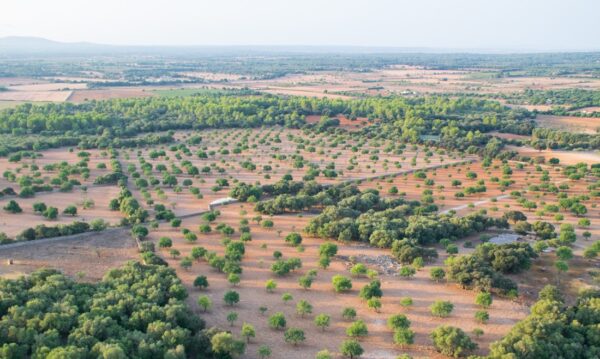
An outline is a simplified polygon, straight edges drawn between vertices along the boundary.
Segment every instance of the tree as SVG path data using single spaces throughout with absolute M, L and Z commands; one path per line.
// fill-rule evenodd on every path
M 393 315 L 392 317 L 388 318 L 387 323 L 388 327 L 392 330 L 403 329 L 409 328 L 411 324 L 411 323 L 405 315 L 401 314 L 396 314 L 398 315 Z
M 172 241 L 170 238 L 166 237 L 161 237 L 158 242 L 159 248 L 171 248 L 172 246 Z
M 246 337 L 247 343 L 251 342 L 250 341 L 250 338 L 254 338 L 256 335 L 255 327 L 250 324 L 245 322 L 242 325 L 241 331 L 241 335 L 245 337 Z
M 267 292 L 271 293 L 277 288 L 277 284 L 274 280 L 270 279 L 266 281 L 265 286 Z
M 440 282 L 445 279 L 446 274 L 443 268 L 439 267 L 434 267 L 430 269 L 430 275 L 431 279 L 439 283 Z
M 180 265 L 183 269 L 187 271 L 191 267 L 193 262 L 192 262 L 191 258 L 187 257 L 185 257 L 180 261 Z
M 198 260 L 205 256 L 207 252 L 207 251 L 205 248 L 201 247 L 195 247 L 193 248 L 192 249 L 191 254 L 190 254 L 193 259 Z
M 362 320 L 358 320 L 354 322 L 346 329 L 346 332 L 347 336 L 352 337 L 362 337 L 368 335 L 368 331 L 367 326 Z
M 313 307 L 312 306 L 308 301 L 304 300 L 301 300 L 297 303 L 296 308 L 296 312 L 303 318 L 305 314 L 311 314 L 312 312 Z
M 474 328 L 472 332 L 475 337 L 478 338 L 484 334 L 484 331 L 480 328 Z
M 57 218 L 58 216 L 58 209 L 55 207 L 49 207 L 43 212 L 43 216 L 48 219 L 51 220 L 53 220 Z
M 73 205 L 69 205 L 63 210 L 63 214 L 72 216 L 76 216 L 77 214 L 77 207 Z
M 373 280 L 362 288 L 361 289 L 359 293 L 359 297 L 365 300 L 368 300 L 374 297 L 378 298 L 382 297 L 383 293 L 381 289 L 381 282 L 378 280 Z
M 375 312 L 379 312 L 380 309 L 382 305 L 380 298 L 374 297 L 367 300 L 367 305 L 371 310 L 372 308 Z
M 239 275 L 235 273 L 229 273 L 227 278 L 228 282 L 234 286 L 236 286 L 240 283 L 241 279 Z
M 261 345 L 258 349 L 257 354 L 258 352 L 258 355 L 261 359 L 265 359 L 271 356 L 272 352 L 270 348 L 266 345 Z
M 287 292 L 283 294 L 282 297 L 283 302 L 286 303 L 292 300 L 293 300 L 293 296 L 289 293 Z
M 413 277 L 416 273 L 416 271 L 412 266 L 408 265 L 404 266 L 399 270 L 399 275 L 404 278 L 409 278 Z
M 563 246 L 560 247 L 556 249 L 556 254 L 559 259 L 563 261 L 567 261 L 573 258 L 573 254 L 572 250 L 569 247 Z
M 284 314 L 281 312 L 277 312 L 270 316 L 268 319 L 269 326 L 274 329 L 282 329 L 286 327 L 286 320 Z
M 330 257 L 325 256 L 321 256 L 319 259 L 318 263 L 319 267 L 323 269 L 327 269 L 329 266 L 331 262 Z
M 478 293 L 475 299 L 475 303 L 480 306 L 487 309 L 491 306 L 493 300 L 491 294 L 487 292 L 482 292 Z
M 300 277 L 299 276 L 298 282 L 301 287 L 306 290 L 307 288 L 308 290 L 311 286 L 313 281 L 313 277 L 309 275 L 305 275 Z
M 231 290 L 225 293 L 223 299 L 226 304 L 230 306 L 234 306 L 233 305 L 238 303 L 240 299 L 239 293 L 235 291 Z
M 454 307 L 453 304 L 447 301 L 437 300 L 430 307 L 430 308 L 432 315 L 439 317 L 448 317 L 451 313 L 452 312 Z
M 477 344 L 471 341 L 467 334 L 459 328 L 443 325 L 438 327 L 432 332 L 430 336 L 436 349 L 443 354 L 448 356 L 457 357 L 462 356 L 464 352 L 472 351 L 477 348 Z
M 41 202 L 37 202 L 33 204 L 33 211 L 36 213 L 40 214 L 44 212 L 47 208 L 47 206 L 45 203 Z
M 326 330 L 324 329 L 328 327 L 329 327 L 331 318 L 330 317 L 329 315 L 324 314 L 320 314 L 315 317 L 314 322 L 317 327 L 321 328 L 322 331 Z
M 302 243 L 302 239 L 301 235 L 295 232 L 292 232 L 285 237 L 285 242 L 292 245 L 293 246 L 297 246 L 301 244 Z
M 487 311 L 479 310 L 481 311 L 476 311 L 474 317 L 477 322 L 485 324 L 489 319 L 489 314 Z
M 305 334 L 303 330 L 298 328 L 290 328 L 286 330 L 284 334 L 284 338 L 287 343 L 291 343 L 295 346 L 297 345 L 305 340 Z
M 194 287 L 202 289 L 208 288 L 209 284 L 206 276 L 202 275 L 196 277 L 193 283 Z
M 16 201 L 12 200 L 11 200 L 2 208 L 6 211 L 14 214 L 23 212 L 22 211 L 22 209 Z
M 342 313 L 342 317 L 347 320 L 353 320 L 355 319 L 357 314 L 355 309 L 351 307 L 347 307 L 343 309 Z
M 559 260 L 557 261 L 556 261 L 554 265 L 558 272 L 557 281 L 560 281 L 560 273 L 565 272 L 566 272 L 569 270 L 569 266 L 568 265 L 565 261 Z
M 211 343 L 212 351 L 218 354 L 226 355 L 231 356 L 242 355 L 245 351 L 245 342 L 234 339 L 231 333 L 221 332 L 214 335 L 211 339 Z
M 367 273 L 367 268 L 364 264 L 360 263 L 358 263 L 353 266 L 350 271 L 353 277 L 361 277 L 366 275 Z
M 210 298 L 208 296 L 204 295 L 205 296 L 200 296 L 198 299 L 198 305 L 203 308 L 204 313 L 205 312 L 212 307 L 212 302 Z
M 148 229 L 144 226 L 140 225 L 134 225 L 131 230 L 131 233 L 133 237 L 138 239 L 141 240 L 147 237 L 149 233 Z M 49 209 L 52 208 L 51 206 Z
M 349 359 L 352 359 L 358 357 L 360 357 L 364 352 L 363 348 L 362 347 L 358 341 L 354 340 L 345 340 L 341 345 L 339 349 L 343 356 L 351 358 Z
M 322 257 L 324 256 L 329 258 L 334 256 L 336 255 L 338 250 L 338 246 L 337 245 L 333 243 L 328 242 L 320 245 L 319 250 L 319 256 Z
M 414 339 L 415 333 L 411 330 L 407 328 L 399 328 L 394 331 L 394 335 L 393 337 L 394 343 L 402 347 L 406 346 L 404 345 L 409 345 L 414 343 Z
M 332 277 L 332 284 L 336 292 L 339 293 L 350 291 L 352 288 L 352 281 L 348 278 L 341 275 L 336 275 Z
M 229 312 L 227 315 L 227 320 L 230 324 L 230 326 L 233 326 L 235 322 L 238 318 L 238 313 L 236 312 Z

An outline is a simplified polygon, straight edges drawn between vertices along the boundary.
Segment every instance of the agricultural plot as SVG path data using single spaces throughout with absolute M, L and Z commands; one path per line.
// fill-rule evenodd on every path
M 338 243 L 338 251 L 327 270 L 319 267 L 319 248 L 325 241 L 304 236 L 300 247 L 295 247 L 285 242 L 286 236 L 305 227 L 312 214 L 264 216 L 257 222 L 258 213 L 254 212 L 248 204 L 235 204 L 218 208 L 221 214 L 211 223 L 200 217 L 185 219 L 176 229 L 167 224 L 152 232 L 149 238 L 159 249 L 165 238 L 169 238 L 172 244 L 157 250 L 177 271 L 191 293 L 189 300 L 191 306 L 196 307 L 198 298 L 206 295 L 213 302 L 212 307 L 205 312 L 200 307 L 195 311 L 208 321 L 238 333 L 245 322 L 255 326 L 257 335 L 249 342 L 246 358 L 258 358 L 257 351 L 259 346 L 265 344 L 272 348 L 274 357 L 313 358 L 318 351 L 326 349 L 334 353 L 346 337 L 346 331 L 355 320 L 365 320 L 369 335 L 360 341 L 368 357 L 394 357 L 404 352 L 417 357 L 437 357 L 430 347 L 428 333 L 439 325 L 460 323 L 461 328 L 469 332 L 482 327 L 486 334 L 476 341 L 485 349 L 490 342 L 498 339 L 515 323 L 527 314 L 526 308 L 509 300 L 496 300 L 489 310 L 490 319 L 485 326 L 475 320 L 475 313 L 482 308 L 474 304 L 475 293 L 462 290 L 450 284 L 433 282 L 429 277 L 430 268 L 443 263 L 443 258 L 420 269 L 413 278 L 405 279 L 377 264 L 368 262 L 373 259 L 389 258 L 389 251 L 363 245 Z M 231 284 L 227 274 L 221 273 L 204 259 L 194 260 L 189 268 L 181 268 L 181 258 L 191 257 L 194 248 L 200 247 L 219 256 L 225 256 L 225 242 L 240 240 L 239 228 L 248 225 L 252 239 L 245 242 L 245 253 L 241 262 L 240 283 Z M 351 258 L 377 273 L 383 288 L 382 307 L 376 311 L 368 308 L 365 301 L 358 296 L 360 289 L 372 281 L 364 275 L 353 276 L 351 272 Z M 397 314 L 406 315 L 415 334 L 414 344 L 404 349 L 392 343 L 393 331 L 387 327 L 387 318 Z M 300 348 L 292 345 L 282 345 L 284 331 L 270 328 L 268 318 L 279 311 L 284 314 L 288 327 L 301 328 L 305 333 L 306 339 Z M 284 259 L 299 258 L 303 267 L 283 276 L 272 273 L 271 267 L 277 261 L 274 254 Z M 430 313 L 429 307 L 437 300 L 449 300 L 456 308 L 448 318 L 437 318 Z M 332 285 L 332 279 L 336 274 L 352 278 L 352 290 L 336 294 Z M 239 293 L 240 299 L 236 305 L 227 305 L 223 300 L 224 294 L 232 290 Z M 313 323 L 319 314 L 330 315 L 330 325 L 322 330 Z M 222 224 L 236 229 L 228 240 L 216 230 Z M 312 307 L 312 311 L 303 315 L 297 313 L 297 304 L 306 300 Z M 209 286 L 205 289 L 193 286 L 196 276 L 207 276 Z M 347 306 L 356 309 L 357 317 L 353 320 L 343 319 L 342 312 Z M 310 272 L 316 272 L 310 288 L 304 289 L 298 281 L 308 276 Z M 197 238 L 192 241 L 181 232 L 187 229 Z M 231 323 L 226 319 L 231 312 L 237 313 L 237 319 Z M 276 283 L 276 288 L 270 290 L 265 287 L 270 279 Z M 264 228 L 265 220 L 274 222 L 273 228 Z M 210 233 L 198 229 L 208 225 L 213 229 Z M 412 299 L 412 304 L 406 305 L 407 298 Z M 267 308 L 262 314 L 261 307 Z

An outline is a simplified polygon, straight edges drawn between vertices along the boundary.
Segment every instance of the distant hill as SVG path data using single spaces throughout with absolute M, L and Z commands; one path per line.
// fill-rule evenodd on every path
M 72 43 L 55 41 L 43 38 L 36 37 L 14 36 L 0 38 L 0 54 L 39 54 L 43 53 L 58 54 L 79 54 L 102 53 L 107 53 L 117 51 L 121 52 L 126 49 L 118 46 L 96 44 L 84 42 Z
M 347 46 L 232 46 L 200 46 L 196 45 L 184 46 L 132 46 L 99 44 L 87 42 L 61 42 L 37 37 L 12 36 L 8 37 L 0 37 L 0 56 L 13 54 L 28 55 L 39 55 L 43 54 L 58 55 L 96 55 L 125 54 L 142 54 L 146 55 L 157 54 L 218 55 L 229 54 L 246 55 L 269 54 L 391 54 L 414 53 L 449 53 L 459 51 L 450 49 L 416 48 L 383 47 Z

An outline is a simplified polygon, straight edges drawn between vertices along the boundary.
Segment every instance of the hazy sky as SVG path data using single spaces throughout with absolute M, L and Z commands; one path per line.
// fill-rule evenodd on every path
M 154 0 L 1 0 L 0 15 L 0 36 L 38 36 L 61 41 L 85 41 L 112 44 L 169 45 L 345 45 L 520 50 L 569 50 L 600 49 L 600 0 Z

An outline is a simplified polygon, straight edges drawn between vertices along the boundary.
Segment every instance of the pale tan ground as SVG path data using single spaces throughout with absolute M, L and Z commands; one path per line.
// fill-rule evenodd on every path
M 588 114 L 600 112 L 600 106 L 590 106 L 592 107 L 588 107 L 580 108 L 573 112 L 590 113 Z
M 82 235 L 80 239 L 72 239 L 56 241 L 51 241 L 47 243 L 31 242 L 24 246 L 13 248 L 0 247 L 0 276 L 7 278 L 13 278 L 30 273 L 41 268 L 48 268 L 57 269 L 70 276 L 86 281 L 99 281 L 108 270 L 121 266 L 128 261 L 138 259 L 137 246 L 129 234 L 128 229 L 108 231 L 104 233 Z M 8 259 L 13 259 L 13 265 L 8 265 Z
M 544 115 L 537 115 L 536 120 L 538 126 L 543 127 L 557 129 L 577 133 L 597 134 L 600 127 L 600 117 L 586 117 L 566 116 Z
M 20 101 L 43 102 L 63 102 L 71 95 L 72 91 L 66 90 L 64 91 L 8 91 L 0 92 L 0 101 Z
M 505 147 L 508 150 L 513 150 L 524 156 L 530 156 L 531 158 L 542 157 L 547 160 L 554 157 L 559 159 L 563 164 L 572 165 L 579 163 L 586 163 L 591 164 L 596 163 L 600 163 L 600 152 L 596 151 L 576 151 L 554 150 L 542 150 L 540 151 L 530 147 L 524 146 L 513 146 L 509 145 Z

